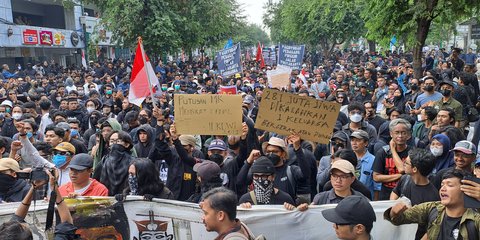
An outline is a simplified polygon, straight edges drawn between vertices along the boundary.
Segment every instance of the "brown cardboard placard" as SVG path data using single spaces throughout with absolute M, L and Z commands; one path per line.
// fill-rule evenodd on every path
M 255 128 L 277 133 L 283 135 L 289 135 L 293 132 L 298 133 L 302 139 L 320 143 L 328 143 L 330 139 L 341 107 L 338 103 L 321 101 L 308 97 L 303 97 L 293 94 L 287 93 L 272 89 L 264 89 L 258 115 L 256 121 Z
M 241 135 L 242 125 L 242 97 L 239 95 L 213 95 L 209 94 L 203 95 L 181 94 L 176 94 L 174 97 L 175 109 L 175 124 L 178 134 L 205 135 Z

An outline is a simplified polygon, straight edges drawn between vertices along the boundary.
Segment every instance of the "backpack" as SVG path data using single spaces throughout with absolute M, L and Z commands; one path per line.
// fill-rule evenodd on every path
M 248 233 L 248 237 L 244 235 L 239 232 L 233 232 L 228 234 L 223 238 L 226 240 L 228 239 L 233 240 L 266 240 L 265 236 L 263 235 L 262 234 L 256 237 L 254 235 L 248 227 L 242 222 L 241 223 L 241 227 L 243 227 L 246 231 Z
M 469 219 L 468 218 L 465 222 L 467 230 L 468 236 L 468 240 L 479 240 L 478 231 L 475 226 L 475 222 L 473 220 Z M 428 218 L 428 225 L 430 225 L 438 216 L 438 209 L 435 207 L 430 210 Z

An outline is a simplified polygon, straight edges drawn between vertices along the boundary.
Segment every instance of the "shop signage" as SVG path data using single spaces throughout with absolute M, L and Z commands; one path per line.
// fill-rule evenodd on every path
M 40 31 L 40 44 L 43 45 L 52 45 L 53 42 L 52 37 L 52 32 L 50 31 Z
M 71 42 L 74 47 L 78 45 L 80 39 L 78 34 L 76 32 L 72 32 L 70 38 Z
M 37 30 L 27 29 L 25 29 L 22 34 L 23 38 L 23 44 L 28 45 L 34 45 L 38 44 L 39 41 L 38 36 Z
M 61 32 L 56 32 L 55 34 L 54 32 L 53 39 L 53 45 L 60 46 L 64 46 L 66 44 L 65 35 Z

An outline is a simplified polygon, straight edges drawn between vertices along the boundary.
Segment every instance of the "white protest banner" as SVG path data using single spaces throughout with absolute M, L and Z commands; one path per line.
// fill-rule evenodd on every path
M 291 67 L 279 65 L 276 69 L 267 71 L 267 75 L 269 83 L 269 87 L 281 89 L 284 88 L 290 84 L 290 75 L 292 71 Z
M 81 233 L 83 240 L 105 239 L 131 239 L 135 240 L 146 239 L 182 240 L 213 239 L 218 235 L 214 232 L 207 232 L 202 221 L 202 211 L 197 204 L 168 200 L 155 199 L 151 201 L 145 201 L 139 196 L 127 196 L 127 200 L 120 204 L 114 204 L 115 200 L 110 197 L 110 204 L 104 200 L 86 199 L 73 200 L 76 204 L 68 204 L 76 211 L 73 215 L 74 225 L 78 228 L 77 233 Z M 240 220 L 248 225 L 255 235 L 263 234 L 269 240 L 281 240 L 285 239 L 306 240 L 318 239 L 327 240 L 337 239 L 332 223 L 326 221 L 321 213 L 323 210 L 335 207 L 334 205 L 311 206 L 306 212 L 288 211 L 279 205 L 269 205 L 255 206 L 248 210 L 238 208 L 237 216 Z M 394 226 L 383 218 L 384 211 L 393 206 L 397 201 L 379 201 L 371 203 L 376 215 L 376 219 L 371 234 L 373 239 L 392 240 L 414 239 L 417 225 L 413 224 L 398 226 Z M 9 221 L 20 203 L 0 204 L 0 222 Z M 36 215 L 40 222 L 39 228 L 44 228 L 46 213 L 48 202 L 37 203 L 36 210 Z M 34 239 L 45 239 L 44 232 L 33 230 Z M 26 221 L 31 224 L 33 207 Z

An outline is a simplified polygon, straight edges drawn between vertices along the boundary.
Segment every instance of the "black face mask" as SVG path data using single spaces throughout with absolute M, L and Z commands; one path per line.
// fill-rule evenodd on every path
M 0 193 L 7 193 L 14 184 L 15 184 L 16 180 L 14 177 L 7 174 L 2 174 L 4 173 L 0 174 Z
M 412 84 L 411 86 L 411 90 L 415 91 L 418 90 L 418 85 L 416 84 Z
M 281 160 L 280 156 L 277 155 L 273 153 L 271 153 L 267 155 L 267 159 L 268 157 L 272 162 L 275 165 L 277 165 Z
M 430 85 L 429 86 L 425 86 L 424 89 L 428 92 L 432 92 L 434 89 L 434 87 Z
M 451 95 L 451 90 L 447 89 L 444 89 L 440 90 L 440 92 L 443 96 L 447 97 Z
M 141 125 L 142 124 L 143 126 L 143 124 L 147 124 L 148 120 L 147 118 L 143 117 L 139 117 L 139 121 Z
M 223 156 L 217 153 L 210 155 L 210 160 L 218 164 L 219 165 L 221 165 L 222 164 L 224 159 Z

